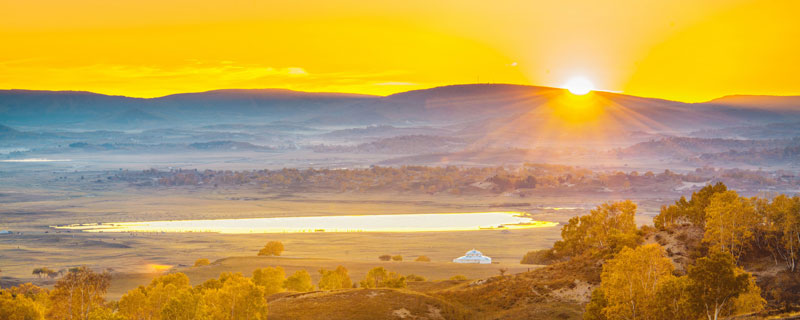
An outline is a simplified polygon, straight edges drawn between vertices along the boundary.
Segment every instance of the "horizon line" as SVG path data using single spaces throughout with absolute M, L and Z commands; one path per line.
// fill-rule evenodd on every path
M 1 91 L 58 92 L 86 93 L 114 97 L 119 97 L 135 99 L 157 99 L 184 94 L 198 94 L 218 91 L 235 90 L 269 90 L 294 92 L 298 93 L 321 94 L 362 96 L 365 97 L 384 98 L 404 93 L 456 86 L 491 85 L 530 87 L 545 89 L 569 90 L 565 88 L 549 86 L 528 84 L 506 83 L 499 82 L 497 83 L 487 82 L 485 83 L 459 83 L 443 85 L 439 85 L 412 90 L 400 91 L 384 95 L 360 93 L 345 91 L 314 91 L 275 87 L 247 88 L 223 88 L 198 91 L 193 91 L 177 92 L 164 95 L 150 96 L 140 96 L 105 93 L 97 91 L 64 89 L 34 89 L 12 88 L 0 88 Z M 746 94 L 736 93 L 723 95 L 708 100 L 698 101 L 685 101 L 659 97 L 647 96 L 640 96 L 626 93 L 623 91 L 595 89 L 589 92 L 609 93 L 649 99 L 656 99 L 690 104 L 703 103 L 708 103 L 722 98 L 739 96 L 762 97 L 800 97 L 800 94 L 792 95 L 762 94 Z

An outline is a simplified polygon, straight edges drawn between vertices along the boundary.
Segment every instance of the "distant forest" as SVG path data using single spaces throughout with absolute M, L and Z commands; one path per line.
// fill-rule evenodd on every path
M 107 181 L 125 182 L 135 186 L 148 187 L 196 186 L 207 187 L 247 187 L 268 190 L 339 192 L 352 191 L 390 191 L 456 194 L 490 192 L 498 193 L 517 192 L 524 196 L 525 191 L 544 190 L 570 190 L 584 192 L 634 191 L 658 191 L 682 189 L 692 185 L 719 182 L 745 190 L 749 187 L 764 189 L 785 187 L 789 188 L 800 185 L 800 177 L 788 172 L 769 172 L 757 170 L 699 168 L 690 173 L 680 174 L 668 170 L 658 173 L 649 172 L 594 171 L 572 166 L 541 164 L 526 164 L 518 167 L 465 168 L 453 166 L 439 167 L 417 166 L 386 167 L 374 166 L 363 169 L 293 169 L 238 171 L 222 170 L 180 170 L 161 171 L 154 169 L 139 171 L 122 170 L 107 177 Z

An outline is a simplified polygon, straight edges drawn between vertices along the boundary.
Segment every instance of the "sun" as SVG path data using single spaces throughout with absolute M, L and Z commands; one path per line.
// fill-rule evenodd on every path
M 584 95 L 594 90 L 593 84 L 587 79 L 583 77 L 575 77 L 568 80 L 564 86 L 569 92 L 575 95 Z

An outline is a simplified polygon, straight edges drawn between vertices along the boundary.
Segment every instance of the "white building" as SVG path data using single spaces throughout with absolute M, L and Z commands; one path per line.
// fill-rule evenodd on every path
M 463 256 L 453 260 L 454 263 L 468 263 L 487 264 L 491 264 L 492 259 L 488 256 L 484 256 L 481 252 L 474 249 L 469 251 Z

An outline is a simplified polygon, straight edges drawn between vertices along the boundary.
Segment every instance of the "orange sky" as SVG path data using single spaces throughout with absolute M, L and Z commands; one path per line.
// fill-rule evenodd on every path
M 453 0 L 356 1 L 306 0 L 276 1 L 244 0 L 117 0 L 0 0 L 0 88 L 79 90 L 144 97 L 225 88 L 285 88 L 309 91 L 333 91 L 382 94 L 456 83 L 493 82 L 560 86 L 573 76 L 585 76 L 601 89 L 683 101 L 701 101 L 729 94 L 800 94 L 800 0 L 606 0 L 515 1 Z

